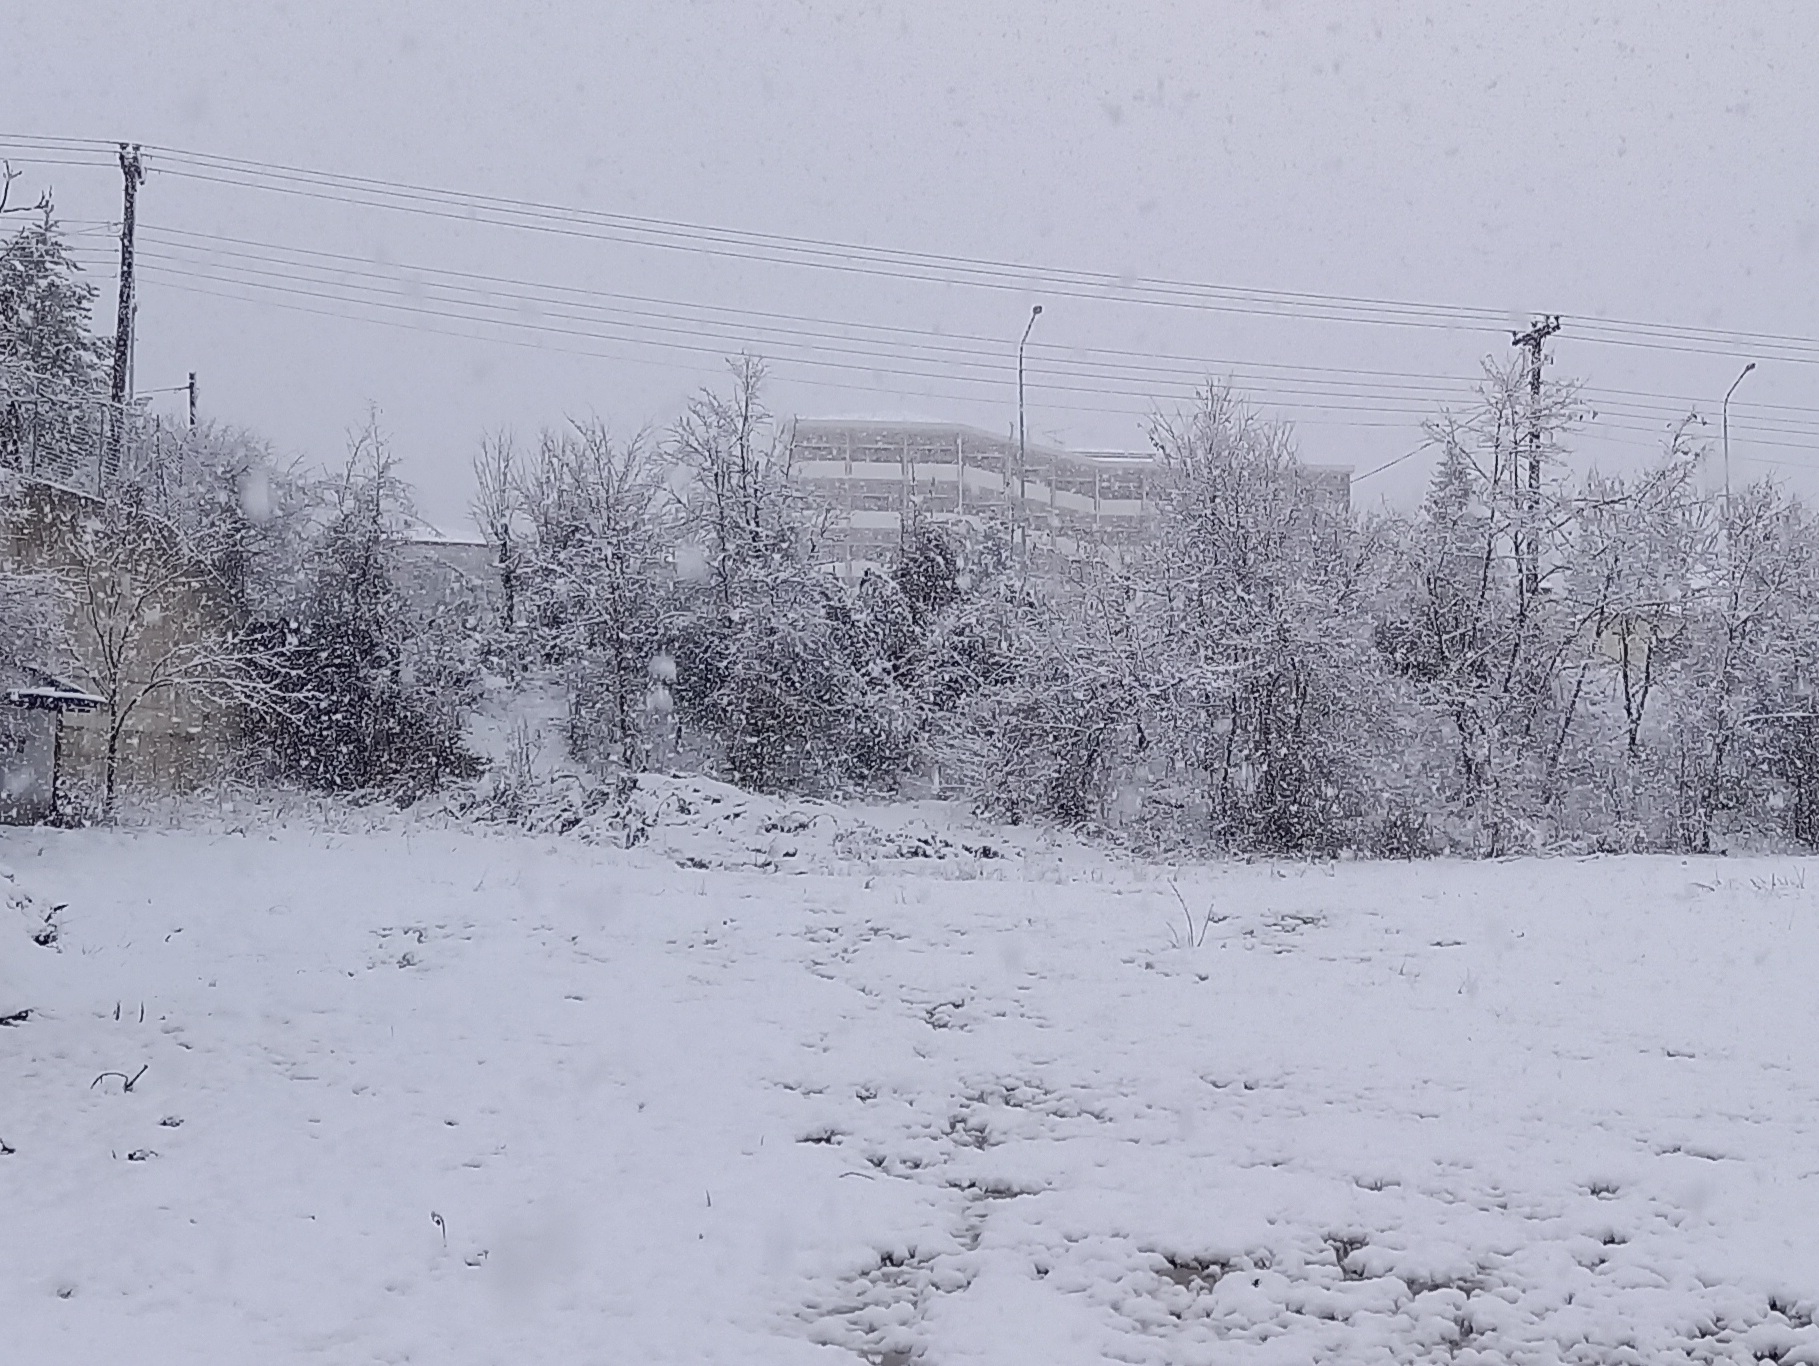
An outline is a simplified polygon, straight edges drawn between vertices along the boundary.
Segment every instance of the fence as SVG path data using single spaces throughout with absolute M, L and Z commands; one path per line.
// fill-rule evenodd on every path
M 119 406 L 103 399 L 45 393 L 9 385 L 0 380 L 0 466 L 77 493 L 98 495 L 109 480 L 116 476 L 127 453 L 149 439 L 149 421 L 141 405 L 130 402 Z

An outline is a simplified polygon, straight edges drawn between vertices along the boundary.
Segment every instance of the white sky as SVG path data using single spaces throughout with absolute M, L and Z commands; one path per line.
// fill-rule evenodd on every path
M 1513 320 L 1543 307 L 1567 314 L 1556 366 L 1596 387 L 1671 396 L 1621 412 L 1606 398 L 1575 459 L 1612 466 L 1643 456 L 1678 400 L 1711 415 L 1752 347 L 1721 355 L 1576 340 L 1574 319 L 1608 317 L 1809 337 L 1819 333 L 1818 7 L 1807 3 L 1258 4 L 932 3 L 885 5 L 615 3 L 110 3 L 9 16 L 0 69 L 0 146 L 90 237 L 109 331 L 112 283 L 105 223 L 119 213 L 117 168 L 39 164 L 8 135 L 122 139 L 378 179 L 766 232 L 1149 278 L 1485 307 Z M 1029 353 L 1031 435 L 1084 447 L 1141 446 L 1143 410 L 1181 395 L 1151 372 L 1058 379 L 1059 366 L 1086 347 L 1187 357 L 1265 390 L 1264 405 L 1296 421 L 1305 458 L 1370 468 L 1414 448 L 1433 387 L 1509 350 L 1506 327 L 1440 329 L 1302 319 L 877 277 L 491 227 L 198 181 L 149 153 L 137 374 L 142 391 L 200 372 L 205 412 L 263 430 L 285 450 L 333 460 L 369 403 L 378 405 L 433 520 L 459 522 L 479 434 L 597 412 L 623 432 L 664 424 L 742 341 L 774 360 L 773 406 L 783 413 L 951 418 L 1003 431 L 1015 420 L 1015 344 L 1032 303 L 1045 304 Z M 593 339 L 394 314 L 384 326 L 370 306 L 220 283 L 233 258 L 171 251 L 179 230 L 355 256 L 394 283 L 452 269 L 662 300 Z M 1819 493 L 1819 348 L 1807 360 L 1765 359 L 1732 404 L 1732 442 L 1739 475 L 1774 472 Z M 1000 340 L 990 361 L 875 362 L 758 339 L 751 311 L 823 320 L 782 325 L 833 334 L 876 325 Z M 1357 485 L 1358 501 L 1410 499 L 1427 477 L 1422 456 Z M 1442 377 L 1399 392 L 1262 366 L 1328 367 Z M 677 351 L 673 302 L 749 311 Z M 406 302 L 442 307 L 420 282 Z M 547 310 L 506 315 L 547 329 Z

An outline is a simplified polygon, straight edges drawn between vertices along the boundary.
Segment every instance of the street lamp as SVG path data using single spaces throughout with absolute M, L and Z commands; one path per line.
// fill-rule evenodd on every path
M 1042 306 L 1038 304 L 1033 307 L 1018 348 L 1018 509 L 1023 555 L 1027 561 L 1027 520 L 1025 391 L 1025 348 L 1035 320 L 1044 312 Z
M 1741 371 L 1726 392 L 1721 407 L 1721 422 L 1724 471 L 1724 500 L 1726 521 L 1728 526 L 1731 513 L 1730 454 L 1728 435 L 1728 407 L 1732 394 L 1745 377 L 1756 368 L 1756 362 L 1750 361 Z

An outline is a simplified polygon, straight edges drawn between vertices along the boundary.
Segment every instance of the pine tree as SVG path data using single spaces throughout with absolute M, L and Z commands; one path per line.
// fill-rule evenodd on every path
M 287 704 L 266 716 L 265 738 L 276 767 L 284 776 L 333 790 L 391 788 L 408 797 L 478 770 L 478 763 L 462 744 L 461 723 L 473 700 L 476 668 L 456 625 L 412 610 L 399 586 L 400 529 L 411 517 L 409 498 L 382 435 L 371 423 L 356 439 L 347 466 L 330 493 L 327 523 L 311 548 L 305 570 L 306 586 L 294 616 L 265 626 L 271 670 L 288 691 Z
M 91 316 L 97 288 L 81 277 L 81 268 L 71 255 L 49 207 L 0 246 L 0 383 L 17 392 L 29 392 L 35 385 L 47 396 L 96 396 L 101 390 L 108 344 L 91 331 Z

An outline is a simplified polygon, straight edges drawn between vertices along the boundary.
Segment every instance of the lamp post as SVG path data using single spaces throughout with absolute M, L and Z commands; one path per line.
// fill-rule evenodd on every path
M 1033 307 L 1018 347 L 1018 513 L 1023 558 L 1027 562 L 1027 529 L 1028 511 L 1027 507 L 1025 395 L 1025 348 L 1035 320 L 1043 313 L 1042 305 L 1038 304 Z
M 1756 368 L 1756 362 L 1750 361 L 1741 371 L 1726 392 L 1721 407 L 1721 425 L 1724 468 L 1724 505 L 1727 528 L 1730 522 L 1731 512 L 1730 451 L 1728 436 L 1728 407 L 1732 394 L 1745 377 Z

